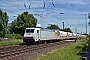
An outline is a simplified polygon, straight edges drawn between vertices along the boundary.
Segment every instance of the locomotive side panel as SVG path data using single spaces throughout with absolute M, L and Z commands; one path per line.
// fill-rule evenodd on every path
M 50 30 L 41 30 L 41 36 L 40 40 L 51 40 L 56 39 L 56 36 L 54 32 Z

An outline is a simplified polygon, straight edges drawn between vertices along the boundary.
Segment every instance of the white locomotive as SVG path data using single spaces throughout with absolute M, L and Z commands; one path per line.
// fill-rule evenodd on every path
M 48 29 L 41 29 L 40 27 L 38 27 L 38 24 L 36 28 L 26 28 L 25 33 L 24 33 L 24 39 L 23 40 L 24 42 L 26 42 L 26 43 L 30 43 L 30 42 L 51 41 L 53 40 L 53 41 L 60 40 L 60 39 L 70 39 L 70 38 L 76 38 L 77 36 L 80 36 L 79 34 L 73 34 L 73 33 L 69 33 L 69 32 L 58 31 L 58 30 L 48 30 Z M 40 25 L 39 26 L 40 26 Z

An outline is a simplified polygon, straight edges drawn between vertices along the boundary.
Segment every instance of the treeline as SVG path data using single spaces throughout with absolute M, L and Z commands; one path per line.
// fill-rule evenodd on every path
M 6 12 L 3 12 L 0 8 L 0 37 L 4 37 L 7 32 L 7 26 L 9 19 L 8 21 L 9 17 Z

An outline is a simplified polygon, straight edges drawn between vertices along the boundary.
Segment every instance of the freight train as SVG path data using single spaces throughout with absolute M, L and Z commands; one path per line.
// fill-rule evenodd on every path
M 42 42 L 49 41 L 54 41 L 68 39 L 76 39 L 78 37 L 86 37 L 84 35 L 76 34 L 62 31 L 56 30 L 40 29 L 42 28 L 38 27 L 38 24 L 37 27 L 33 28 L 26 28 L 24 35 L 23 41 L 26 43 L 37 42 L 39 42 L 44 41 Z

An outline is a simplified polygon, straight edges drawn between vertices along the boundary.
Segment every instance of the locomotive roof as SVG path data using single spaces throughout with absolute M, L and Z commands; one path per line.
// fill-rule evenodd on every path
M 56 30 L 52 30 L 48 29 L 36 28 L 25 28 L 28 29 L 41 29 L 43 31 L 58 31 Z

